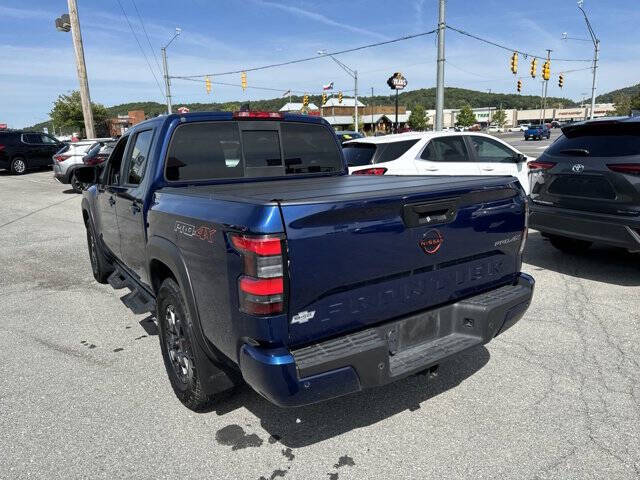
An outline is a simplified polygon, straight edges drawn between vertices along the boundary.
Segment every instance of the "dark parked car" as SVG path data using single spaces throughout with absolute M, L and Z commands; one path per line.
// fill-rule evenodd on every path
M 529 140 L 530 138 L 535 139 L 541 140 L 543 138 L 550 138 L 551 133 L 547 125 L 531 125 L 524 133 L 524 139 Z
M 0 131 L 0 169 L 10 170 L 14 174 L 23 174 L 29 169 L 35 169 L 51 165 L 51 157 L 65 145 L 54 137 L 47 134 L 36 132 L 29 132 L 18 130 Z
M 599 242 L 640 252 L 640 118 L 624 118 L 581 122 L 562 127 L 563 134 L 535 161 L 529 163 L 532 205 L 531 209 L 530 226 L 550 238 L 551 244 L 562 250 L 573 252 L 589 248 L 593 242 Z

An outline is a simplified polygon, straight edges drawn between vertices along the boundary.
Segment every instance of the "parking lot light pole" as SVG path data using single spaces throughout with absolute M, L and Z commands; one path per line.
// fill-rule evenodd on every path
M 354 123 L 356 133 L 359 127 L 358 116 L 358 74 L 357 70 L 353 70 L 340 61 L 332 55 L 328 54 L 324 50 L 320 50 L 316 52 L 319 55 L 324 55 L 328 56 L 335 62 L 347 73 L 354 79 L 354 112 L 355 118 Z
M 180 35 L 181 31 L 181 28 L 176 28 L 174 36 L 170 39 L 168 43 L 161 48 L 163 63 L 163 71 L 165 83 L 167 110 L 168 115 L 172 113 L 172 109 L 170 87 L 170 79 L 168 71 L 167 59 L 166 52 L 167 47 L 171 44 L 176 37 Z
M 598 57 L 599 51 L 599 47 L 600 41 L 596 36 L 594 31 L 590 23 L 586 13 L 583 8 L 583 0 L 578 0 L 578 7 L 582 13 L 584 17 L 590 36 L 594 46 L 593 72 L 592 85 L 592 95 L 591 100 L 590 119 L 594 119 L 595 101 L 596 82 L 597 68 Z

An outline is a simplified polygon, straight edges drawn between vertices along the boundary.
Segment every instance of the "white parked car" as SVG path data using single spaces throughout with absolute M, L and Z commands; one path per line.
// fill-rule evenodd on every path
M 343 151 L 351 174 L 394 175 L 511 175 L 517 178 L 528 195 L 529 186 L 527 162 L 534 159 L 526 156 L 505 142 L 492 136 L 475 132 L 414 132 L 408 133 L 358 139 L 343 143 Z
M 523 132 L 530 128 L 531 125 L 529 124 L 522 124 L 518 126 L 519 130 L 520 131 L 522 131 Z

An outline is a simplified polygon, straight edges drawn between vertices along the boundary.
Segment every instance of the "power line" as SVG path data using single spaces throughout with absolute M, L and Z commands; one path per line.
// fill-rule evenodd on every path
M 249 85 L 245 88 L 268 91 L 284 92 L 286 89 L 281 88 L 258 86 L 253 86 Z M 172 78 L 180 80 L 196 82 L 201 83 L 205 83 L 206 80 L 197 78 L 179 77 L 172 77 Z M 209 83 L 216 85 L 229 86 L 234 87 L 238 87 L 242 88 L 241 84 L 228 83 L 226 82 L 212 81 Z M 313 94 L 314 89 L 306 90 L 296 90 L 290 89 L 291 93 L 304 94 Z M 346 93 L 354 91 L 354 89 L 339 90 Z
M 131 0 L 132 3 L 135 9 L 141 24 L 142 28 L 147 40 L 149 46 L 155 60 L 156 65 L 158 69 L 158 72 L 162 72 L 158 58 L 155 50 L 152 45 L 143 20 L 136 3 L 135 0 Z
M 545 59 L 547 55 L 539 55 L 532 53 L 508 47 L 503 45 L 481 37 L 457 28 L 447 25 L 446 28 L 461 34 L 485 43 L 510 52 L 516 52 L 526 57 L 531 57 L 541 59 Z M 569 59 L 553 58 L 550 60 L 565 62 L 592 62 L 592 59 Z
M 116 0 L 120 7 L 124 16 L 140 50 L 149 68 L 149 69 L 153 76 L 157 86 L 160 91 L 162 96 L 165 96 L 154 71 L 153 70 L 149 61 L 146 54 L 143 49 L 132 26 L 120 0 Z
M 221 76 L 261 70 L 295 64 L 315 60 L 326 57 L 334 56 L 361 50 L 399 42 L 415 38 L 432 34 L 436 32 L 436 29 L 429 31 L 405 36 L 385 41 L 365 45 L 357 47 L 334 52 L 319 54 L 315 56 L 278 63 L 266 65 L 258 67 L 248 68 L 232 71 L 194 75 L 184 76 L 172 76 L 171 78 L 189 79 L 198 78 L 209 76 Z

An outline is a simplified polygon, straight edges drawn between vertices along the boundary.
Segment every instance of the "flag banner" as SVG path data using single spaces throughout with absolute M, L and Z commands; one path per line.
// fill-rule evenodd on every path
M 329 84 L 325 85 L 323 85 L 323 90 L 333 90 L 333 88 L 334 82 L 330 82 Z
M 291 91 L 292 90 L 288 90 L 282 94 L 282 97 L 286 97 L 286 96 L 290 95 Z

